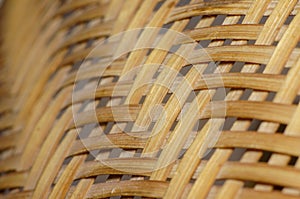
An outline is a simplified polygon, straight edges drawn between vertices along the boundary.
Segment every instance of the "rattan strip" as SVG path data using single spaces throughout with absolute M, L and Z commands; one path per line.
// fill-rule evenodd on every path
M 157 1 L 134 1 L 133 4 L 116 0 L 110 2 L 90 1 L 71 1 L 59 8 L 56 2 L 41 21 L 51 24 L 46 32 L 36 27 L 34 35 L 43 33 L 30 54 L 26 52 L 34 36 L 23 45 L 23 50 L 11 71 L 16 71 L 16 67 L 25 59 L 25 69 L 31 68 L 35 70 L 31 78 L 26 78 L 27 72 L 23 68 L 18 74 L 12 91 L 21 97 L 17 102 L 17 114 L 6 114 L 1 120 L 2 128 L 13 127 L 12 134 L 4 135 L 2 149 L 16 147 L 15 153 L 5 158 L 0 164 L 0 171 L 20 170 L 1 176 L 1 189 L 7 188 L 24 187 L 24 191 L 17 193 L 10 192 L 7 197 L 61 198 L 67 195 L 73 198 L 92 198 L 118 196 L 166 197 L 170 198 L 187 196 L 203 198 L 207 196 L 232 198 L 236 196 L 241 198 L 262 197 L 295 198 L 287 194 L 299 192 L 284 187 L 283 194 L 276 191 L 271 192 L 272 186 L 255 185 L 255 190 L 242 188 L 243 182 L 248 180 L 286 187 L 298 188 L 298 161 L 294 167 L 286 166 L 291 156 L 298 156 L 297 148 L 299 126 L 297 122 L 299 106 L 291 104 L 299 92 L 299 49 L 295 47 L 299 41 L 299 18 L 297 1 L 250 1 L 234 2 L 230 1 L 206 3 L 195 1 L 186 6 L 174 8 L 176 1 L 165 1 L 157 11 L 153 11 Z M 165 95 L 175 93 L 154 84 L 144 90 L 135 90 L 142 84 L 152 78 L 158 68 L 143 67 L 135 78 L 113 83 L 110 79 L 96 90 L 96 99 L 102 100 L 106 97 L 126 97 L 125 104 L 130 104 L 130 114 L 124 105 L 117 103 L 96 109 L 97 121 L 92 118 L 93 111 L 86 110 L 80 113 L 75 127 L 80 127 L 90 123 L 129 122 L 136 124 L 149 125 L 149 119 L 146 113 L 156 104 L 161 104 L 169 113 L 173 113 L 162 131 L 157 131 L 162 121 L 160 117 L 154 119 L 156 123 L 151 133 L 157 134 L 149 139 L 135 139 L 124 133 L 107 135 L 113 145 L 106 140 L 95 142 L 102 136 L 85 138 L 86 147 L 79 140 L 75 141 L 77 133 L 73 128 L 71 105 L 71 94 L 76 72 L 69 71 L 72 64 L 85 58 L 93 47 L 81 49 L 79 42 L 84 45 L 86 41 L 111 35 L 120 31 L 146 25 L 160 27 L 175 20 L 170 29 L 183 32 L 192 16 L 228 14 L 222 26 L 210 27 L 216 16 L 203 18 L 194 30 L 185 32 L 197 40 L 213 40 L 205 50 L 215 61 L 246 62 L 241 73 L 228 73 L 233 64 L 221 64 L 223 83 L 216 81 L 216 75 L 212 74 L 202 76 L 193 67 L 185 77 L 193 86 L 193 91 L 201 90 L 194 101 L 185 104 L 189 112 L 181 118 L 177 118 L 180 108 L 175 98 L 169 98 L 165 105 L 162 102 Z M 89 150 L 119 147 L 125 149 L 142 149 L 144 154 L 162 148 L 167 137 L 172 144 L 162 150 L 158 158 L 107 158 L 108 163 L 114 164 L 114 169 L 91 161 L 84 162 Z M 143 62 L 143 58 L 147 57 L 145 63 L 162 63 L 168 54 L 155 49 L 148 56 L 146 51 L 131 52 L 129 57 L 112 66 L 102 77 L 122 77 L 125 73 Z M 210 126 L 216 122 L 221 125 L 223 117 L 236 117 L 250 120 L 237 120 L 230 131 L 222 132 L 215 146 L 216 150 L 208 162 L 193 157 L 205 152 L 207 141 L 212 134 Z M 120 175 L 135 173 L 140 170 L 142 176 L 150 176 L 150 180 L 132 180 L 93 184 L 96 176 L 105 174 Z M 187 99 L 189 93 L 184 92 L 187 88 L 181 79 L 162 71 L 154 83 L 174 83 L 174 90 L 182 94 L 183 99 Z M 209 96 L 215 93 L 214 89 L 222 87 L 239 89 L 238 91 L 230 91 L 225 102 L 209 102 Z M 83 26 L 84 22 L 104 16 L 105 21 L 94 27 L 80 29 L 69 37 L 63 37 L 71 26 Z M 190 147 L 186 148 L 185 143 L 195 122 L 200 119 L 209 119 L 207 123 L 195 137 Z M 78 110 L 86 100 L 94 99 L 91 90 L 82 89 L 75 93 L 75 103 Z M 249 149 L 240 162 L 233 163 L 227 160 L 237 146 Z M 201 55 L 201 50 L 194 54 L 194 63 L 204 73 L 210 58 Z M 152 172 L 152 169 L 163 165 L 166 161 L 176 159 L 177 155 L 182 149 L 188 149 L 181 160 L 168 167 Z M 187 64 L 183 60 L 172 55 L 167 61 L 177 72 Z M 279 153 L 271 156 L 269 164 L 256 163 L 264 150 Z M 247 132 L 251 119 L 263 120 L 257 132 Z M 84 80 L 96 77 L 97 66 L 86 71 L 79 79 Z M 52 43 L 41 58 L 35 59 L 34 55 L 50 39 Z M 150 34 L 145 33 L 136 42 L 150 42 L 155 38 L 156 33 Z M 77 8 L 83 12 L 64 21 L 60 17 Z M 254 89 L 248 101 L 238 101 L 245 89 Z M 270 134 L 275 132 L 280 124 L 287 124 L 284 135 Z M 270 91 L 277 92 L 272 102 L 262 102 Z M 111 57 L 116 53 L 112 51 L 98 52 L 95 56 Z M 225 179 L 225 184 L 221 188 L 213 186 L 214 180 Z M 297 14 L 289 25 L 283 25 L 289 14 Z M 262 74 L 256 74 L 259 64 L 267 65 Z M 269 17 L 264 25 L 257 25 L 263 15 Z M 230 46 L 222 46 L 225 39 L 235 39 Z M 171 47 L 170 43 L 174 38 L 166 36 L 164 45 Z M 182 51 L 190 44 L 178 40 Z M 70 157 L 71 161 L 60 169 L 65 157 Z M 243 24 L 236 25 L 241 15 L 246 15 Z M 287 75 L 279 75 L 284 67 L 290 69 Z M 121 40 L 119 50 L 128 42 L 126 37 Z M 247 45 L 247 40 L 257 40 L 254 46 Z M 40 3 L 40 10 L 44 10 L 49 3 Z M 173 132 L 169 130 L 174 121 L 178 122 Z M 142 105 L 138 104 L 144 95 L 147 96 Z M 79 185 L 71 185 L 75 179 L 79 179 Z M 129 23 L 124 25 L 124 19 L 134 19 Z M 98 7 L 106 11 L 95 14 Z M 134 134 L 139 129 L 134 126 L 132 130 Z M 272 46 L 275 41 L 279 42 L 276 48 Z M 197 180 L 194 184 L 189 184 L 191 179 Z M 78 50 L 69 50 L 78 45 Z M 22 132 L 17 130 L 24 125 Z M 171 179 L 170 183 L 166 182 L 167 177 Z M 257 191 L 262 188 L 268 192 Z M 207 82 L 212 86 L 207 89 Z M 106 25 L 110 29 L 105 32 Z M 5 142 L 13 137 L 13 141 Z M 259 150 L 252 153 L 251 149 Z M 201 110 L 197 105 L 201 103 Z M 27 118 L 32 111 L 33 115 Z M 114 43 L 109 43 L 113 48 Z

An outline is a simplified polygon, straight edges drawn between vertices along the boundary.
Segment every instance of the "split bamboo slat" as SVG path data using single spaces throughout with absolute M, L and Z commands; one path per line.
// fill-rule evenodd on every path
M 0 198 L 10 199 L 27 198 L 135 198 L 182 198 L 251 199 L 255 198 L 272 199 L 300 199 L 300 0 L 4 0 L 0 9 L 0 83 Z

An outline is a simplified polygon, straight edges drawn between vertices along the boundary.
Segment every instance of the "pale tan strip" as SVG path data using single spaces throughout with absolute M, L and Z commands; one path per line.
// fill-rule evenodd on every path
M 244 15 L 248 10 L 252 2 L 253 1 L 247 0 L 241 0 L 239 1 L 223 1 L 207 2 L 203 3 L 203 2 L 195 4 L 191 4 L 184 6 L 176 8 L 172 11 L 169 17 L 166 22 L 167 23 L 168 23 L 181 20 L 195 16 L 204 15 L 216 15 L 220 14 L 233 15 Z
M 86 157 L 86 155 L 79 155 L 81 156 L 77 156 L 73 157 L 71 161 L 67 166 L 63 173 L 60 177 L 57 183 L 54 187 L 49 197 L 50 199 L 65 198 L 66 195 L 73 181 L 79 167 L 84 161 Z
M 28 175 L 28 172 L 13 172 L 15 173 L 8 174 L 0 177 L 0 189 L 12 188 L 23 187 L 25 182 Z
M 72 132 L 68 132 L 66 136 L 59 146 L 54 154 L 48 164 L 43 171 L 43 173 L 35 189 L 33 194 L 33 198 L 47 198 L 48 192 L 54 179 L 58 172 L 61 165 L 62 165 L 63 161 L 68 153 L 70 146 L 73 142 L 77 136 L 77 132 L 75 131 L 70 131 Z
M 98 3 L 101 1 L 97 0 L 75 0 L 70 3 L 68 3 L 62 6 L 56 11 L 55 15 L 61 15 L 76 9 L 81 9 L 79 8 L 84 7 L 90 4 Z
M 93 110 L 82 112 L 77 115 L 73 124 L 71 124 L 70 128 L 74 128 L 76 124 L 77 128 L 83 125 L 91 123 L 100 122 L 111 122 L 115 121 L 119 122 L 124 121 L 132 121 L 136 120 L 137 115 L 140 110 L 140 105 L 119 105 L 121 106 L 103 107 L 99 108 L 95 110 Z
M 92 185 L 86 197 L 87 198 L 102 198 L 121 195 L 124 196 L 139 196 L 155 198 L 161 198 L 163 195 L 169 183 L 165 182 L 155 181 L 119 181 L 121 182 L 101 183 L 93 185 Z M 147 187 L 147 189 L 144 188 Z
M 31 167 L 27 181 L 24 187 L 24 190 L 33 190 L 36 186 L 41 175 L 48 162 L 51 157 L 55 152 L 55 150 L 58 145 L 60 140 L 69 124 L 72 120 L 72 110 L 69 108 L 57 122 L 47 137 L 40 150 L 36 158 L 32 167 Z
M 86 195 L 92 185 L 94 181 L 94 179 L 90 179 L 90 178 L 88 179 L 84 179 L 80 180 L 80 181 L 76 187 L 74 192 L 72 194 L 70 198 L 71 199 L 81 199 L 85 198 Z
M 24 149 L 21 160 L 19 164 L 19 169 L 21 170 L 25 170 L 31 167 L 34 162 L 37 155 L 38 155 L 39 149 L 43 143 L 45 138 L 53 127 L 57 114 L 60 112 L 60 108 L 61 106 L 64 102 L 69 92 L 68 90 L 64 90 L 50 105 L 44 113 L 36 125 L 33 132 L 32 132 L 28 141 L 25 148 Z
M 282 134 L 276 134 L 274 135 L 265 133 L 261 133 L 245 131 L 246 132 L 240 131 L 224 131 L 220 136 L 215 146 L 215 147 L 220 148 L 239 148 L 256 149 L 285 154 L 287 155 L 298 156 L 300 155 L 300 137 L 291 136 L 287 136 Z
M 227 162 L 222 167 L 218 176 L 219 179 L 230 179 L 247 180 L 271 184 L 291 187 L 300 188 L 300 170 L 290 167 L 285 167 L 269 165 L 264 163 L 251 163 L 231 162 Z
M 132 149 L 143 148 L 145 144 L 146 138 L 142 138 L 143 136 L 147 137 L 147 133 L 137 133 L 136 137 L 133 135 L 129 135 L 125 133 L 114 133 L 116 134 L 98 136 L 94 136 L 79 140 L 76 141 L 71 148 L 69 156 L 73 156 L 81 153 L 85 153 L 93 150 L 100 149 L 117 148 L 128 149 Z

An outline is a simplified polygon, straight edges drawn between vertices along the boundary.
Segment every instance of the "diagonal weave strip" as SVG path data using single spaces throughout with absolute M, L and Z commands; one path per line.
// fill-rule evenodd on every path
M 300 198 L 300 151 L 300 105 L 300 2 L 296 0 L 42 0 L 6 0 L 1 8 L 0 100 L 0 198 L 226 198 L 280 198 L 287 199 Z

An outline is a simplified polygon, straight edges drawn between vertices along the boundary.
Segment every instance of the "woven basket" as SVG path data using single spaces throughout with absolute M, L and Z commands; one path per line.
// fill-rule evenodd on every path
M 0 158 L 0 198 L 136 198 L 192 198 L 291 199 L 300 198 L 300 108 L 299 104 L 300 72 L 300 4 L 297 0 L 50 0 L 5 0 L 1 9 L 1 49 Z

